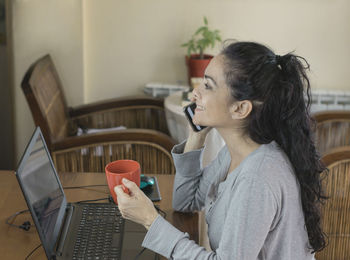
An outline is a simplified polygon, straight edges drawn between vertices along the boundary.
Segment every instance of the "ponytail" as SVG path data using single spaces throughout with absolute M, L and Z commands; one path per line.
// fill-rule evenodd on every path
M 305 59 L 290 53 L 283 56 L 276 55 L 268 48 L 260 44 L 248 42 L 237 42 L 226 47 L 222 52 L 228 65 L 225 72 L 227 85 L 231 87 L 233 97 L 237 100 L 253 100 L 253 108 L 244 125 L 246 132 L 253 141 L 262 145 L 275 140 L 288 156 L 300 185 L 302 205 L 309 242 L 314 252 L 322 250 L 326 246 L 325 236 L 321 228 L 321 221 L 319 207 L 326 198 L 323 194 L 320 175 L 325 169 L 316 150 L 312 133 L 313 123 L 309 113 L 310 103 L 310 83 L 305 71 L 310 67 Z
M 310 244 L 315 251 L 321 251 L 326 245 L 325 238 L 321 228 L 321 222 L 319 206 L 326 197 L 323 195 L 320 175 L 325 169 L 321 162 L 313 141 L 314 137 L 311 130 L 313 121 L 312 121 L 309 113 L 310 109 L 310 82 L 305 72 L 310 66 L 304 58 L 290 54 L 281 57 L 281 73 L 278 85 L 285 90 L 280 91 L 276 91 L 276 95 L 280 93 L 284 94 L 283 103 L 280 116 L 276 122 L 276 130 L 274 138 L 285 152 L 290 160 L 301 187 L 302 206 L 305 218 L 305 223 L 309 238 Z M 301 61 L 305 62 L 307 66 L 303 66 Z M 269 104 L 273 106 L 273 101 Z

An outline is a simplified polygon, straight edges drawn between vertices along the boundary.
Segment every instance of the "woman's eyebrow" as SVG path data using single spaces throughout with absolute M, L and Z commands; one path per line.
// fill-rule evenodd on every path
M 217 85 L 215 80 L 210 76 L 206 75 L 203 76 L 207 79 L 209 79 L 216 85 Z

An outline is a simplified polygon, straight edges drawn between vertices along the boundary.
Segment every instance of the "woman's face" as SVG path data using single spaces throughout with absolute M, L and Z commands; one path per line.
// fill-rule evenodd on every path
M 197 106 L 193 120 L 195 124 L 220 128 L 232 126 L 233 121 L 230 112 L 230 106 L 234 103 L 229 89 L 225 82 L 224 69 L 224 55 L 218 55 L 213 58 L 206 69 L 203 81 L 198 87 L 193 90 L 194 98 L 193 98 Z

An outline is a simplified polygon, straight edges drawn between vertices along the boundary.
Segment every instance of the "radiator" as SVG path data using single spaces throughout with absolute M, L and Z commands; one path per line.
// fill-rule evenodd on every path
M 312 113 L 323 110 L 350 110 L 350 92 L 343 91 L 325 90 L 313 90 L 312 93 L 311 111 Z

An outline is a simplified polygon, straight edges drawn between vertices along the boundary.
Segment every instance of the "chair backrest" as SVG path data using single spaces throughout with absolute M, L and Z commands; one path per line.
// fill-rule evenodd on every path
M 321 155 L 326 153 L 333 148 L 337 147 L 342 146 L 350 145 L 350 111 L 342 110 L 344 111 L 321 111 L 314 114 L 313 116 L 316 121 L 317 125 L 316 132 L 316 144 L 319 151 Z
M 159 131 L 169 135 L 165 113 L 164 104 L 164 100 L 146 96 L 137 96 L 127 96 L 109 99 L 79 106 L 70 109 L 70 116 L 75 123 L 83 128 L 108 128 L 118 126 L 124 126 L 128 128 L 151 129 Z
M 323 231 L 328 235 L 328 243 L 327 247 L 316 255 L 316 260 L 328 260 L 332 259 L 341 260 L 346 260 L 350 259 L 350 145 L 333 149 L 321 158 L 329 170 L 328 174 L 324 173 L 324 187 L 326 194 L 329 198 L 325 203 L 321 210 L 323 216 L 322 221 L 322 225 Z
M 31 65 L 25 75 L 21 85 L 30 108 L 36 125 L 40 127 L 42 131 L 49 148 L 50 149 L 53 141 L 61 139 L 68 136 L 69 126 L 68 111 L 60 79 L 59 78 L 55 67 L 50 56 L 51 55 L 46 55 Z
M 175 170 L 172 157 L 169 151 L 168 151 L 158 144 L 149 142 L 138 141 L 134 141 L 117 141 L 105 143 L 95 143 L 88 145 L 63 150 L 59 150 L 52 152 L 52 157 L 58 172 L 104 172 L 105 165 L 115 160 L 128 159 L 135 160 L 139 162 L 142 168 L 142 173 L 147 174 L 175 174 Z
M 63 140 L 54 143 L 51 154 L 58 172 L 104 172 L 105 165 L 115 160 L 126 159 L 130 159 L 138 161 L 142 168 L 142 173 L 153 174 L 175 174 L 175 170 L 171 153 L 171 149 L 175 144 L 171 138 L 165 134 L 158 131 L 147 129 L 126 129 L 128 130 L 109 131 L 109 132 L 89 134 L 80 136 L 68 137 Z

